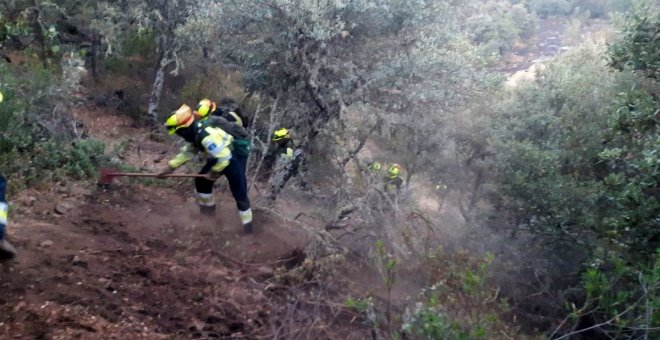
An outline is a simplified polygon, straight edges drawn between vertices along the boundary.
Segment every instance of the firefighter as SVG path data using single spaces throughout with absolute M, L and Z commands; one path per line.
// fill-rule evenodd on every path
M 387 172 L 387 176 L 385 179 L 385 184 L 384 188 L 386 192 L 392 192 L 396 189 L 398 191 L 403 183 L 403 179 L 400 177 L 400 173 L 401 169 L 400 164 L 394 163 L 388 168 Z
M 444 207 L 444 203 L 447 196 L 449 192 L 449 188 L 448 187 L 442 180 L 438 180 L 436 183 L 435 188 L 435 192 L 439 200 L 439 204 L 441 208 Z
M 293 148 L 293 142 L 290 131 L 284 127 L 273 132 L 273 136 L 272 140 L 276 146 L 276 154 L 279 159 L 282 159 L 288 162 L 292 160 L 294 151 Z
M 240 163 L 243 173 L 247 172 L 248 157 L 251 150 L 251 141 L 246 129 L 247 119 L 234 99 L 227 97 L 222 99 L 220 108 L 214 102 L 209 99 L 202 99 L 198 104 L 193 114 L 200 120 L 207 120 L 211 126 L 217 127 L 231 134 L 234 138 L 232 145 L 232 154 Z
M 0 261 L 9 260 L 15 257 L 16 251 L 14 247 L 6 240 L 5 236 L 5 229 L 7 224 L 8 212 L 8 205 L 5 197 L 7 185 L 7 181 L 5 177 L 0 173 Z
M 252 219 L 252 212 L 247 192 L 247 181 L 244 168 L 238 158 L 232 154 L 231 146 L 234 137 L 222 129 L 211 125 L 208 120 L 202 120 L 196 121 L 191 108 L 184 104 L 168 118 L 165 124 L 170 134 L 176 134 L 189 143 L 182 148 L 180 153 L 168 162 L 169 168 L 160 174 L 169 174 L 195 157 L 195 153 L 202 152 L 207 158 L 206 163 L 199 173 L 208 175 L 207 178 L 195 178 L 195 184 L 200 212 L 204 215 L 214 216 L 216 207 L 213 192 L 213 185 L 216 179 L 223 175 L 227 178 L 230 188 L 238 209 L 244 232 L 249 233 L 253 232 Z
M 302 150 L 298 149 L 294 149 L 294 143 L 289 130 L 285 128 L 281 128 L 273 132 L 272 140 L 275 144 L 275 156 L 276 156 L 274 172 L 271 178 L 271 193 L 270 197 L 273 202 L 279 193 L 284 187 L 290 178 L 296 175 L 301 161 Z
M 213 116 L 218 117 L 222 117 L 231 122 L 243 128 L 248 128 L 248 121 L 240 108 L 234 99 L 229 97 L 225 97 L 221 101 L 219 106 L 214 102 L 207 98 L 200 100 L 194 113 L 202 119 Z
M 382 169 L 382 165 L 380 162 L 376 161 L 371 161 L 367 163 L 367 169 L 374 173 L 374 174 L 378 174 L 380 173 Z

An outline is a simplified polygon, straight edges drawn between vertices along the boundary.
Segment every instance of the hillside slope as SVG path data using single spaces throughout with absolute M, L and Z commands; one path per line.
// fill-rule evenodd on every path
M 362 338 L 369 331 L 354 321 L 356 315 L 342 307 L 306 294 L 319 287 L 312 279 L 291 283 L 280 278 L 281 274 L 301 266 L 305 256 L 302 250 L 308 242 L 302 230 L 255 208 L 255 224 L 259 227 L 255 235 L 243 235 L 231 195 L 220 185 L 218 197 L 220 209 L 215 219 L 202 219 L 197 212 L 191 182 L 167 180 L 146 186 L 137 182 L 116 179 L 109 188 L 98 187 L 93 183 L 54 183 L 49 189 L 24 191 L 19 197 L 11 197 L 12 210 L 8 233 L 20 252 L 17 260 L 6 265 L 0 285 L 0 338 L 52 339 L 77 338 L 114 338 L 173 339 L 232 337 L 237 338 L 307 338 L 311 336 L 323 338 Z M 109 129 L 120 118 L 102 113 L 78 114 L 91 135 L 110 143 L 147 134 L 129 126 L 124 130 Z M 129 143 L 125 153 L 127 162 L 139 167 L 161 158 L 168 145 L 142 139 L 139 153 L 135 143 Z

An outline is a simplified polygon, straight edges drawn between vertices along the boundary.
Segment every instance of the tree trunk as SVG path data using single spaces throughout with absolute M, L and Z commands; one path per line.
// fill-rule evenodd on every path
M 98 71 L 98 65 L 99 53 L 101 45 L 101 41 L 100 37 L 98 33 L 94 32 L 92 35 L 91 59 L 92 76 L 95 81 L 98 81 L 99 72 Z
M 474 209 L 479 198 L 478 192 L 480 191 L 480 188 L 483 183 L 483 171 L 484 170 L 481 169 L 477 170 L 477 175 L 474 182 L 472 190 L 472 193 L 469 205 L 469 209 L 470 213 Z
M 460 198 L 458 204 L 460 210 L 463 217 L 467 223 L 470 223 L 472 219 L 472 213 L 476 206 L 479 197 L 478 193 L 483 183 L 483 169 L 478 169 L 474 181 L 471 192 L 467 190 L 463 190 Z M 470 196 L 469 200 L 465 205 L 464 200 L 468 195 Z
M 421 153 L 425 150 L 422 145 L 420 141 L 419 143 L 416 143 L 417 148 L 415 152 L 414 157 L 410 163 L 410 165 L 406 173 L 406 180 L 404 184 L 407 189 L 413 176 L 413 175 L 417 174 L 419 166 L 419 161 Z
M 35 40 L 40 44 L 39 55 L 40 59 L 45 70 L 48 66 L 48 60 L 49 54 L 47 50 L 47 46 L 46 39 L 43 33 L 43 28 L 40 22 L 41 11 L 39 5 L 37 1 L 34 1 L 34 6 L 33 11 L 34 11 L 32 23 L 32 29 L 34 30 Z
M 171 57 L 172 53 L 173 37 L 167 34 L 161 38 L 162 43 L 161 48 L 161 53 L 159 57 L 159 61 L 155 76 L 149 101 L 147 115 L 149 120 L 154 123 L 157 123 L 158 119 L 158 110 L 165 80 L 165 71 L 168 65 L 173 61 Z
M 359 139 L 359 143 L 355 149 L 349 152 L 349 153 L 341 162 L 341 167 L 344 168 L 346 167 L 348 163 L 356 157 L 358 153 L 362 150 L 366 143 L 369 137 L 371 136 L 378 126 L 378 124 L 376 124 L 370 128 L 367 133 L 366 133 Z

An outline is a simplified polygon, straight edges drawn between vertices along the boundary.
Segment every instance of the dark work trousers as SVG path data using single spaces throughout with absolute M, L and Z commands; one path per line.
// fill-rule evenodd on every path
M 221 172 L 227 179 L 233 196 L 236 202 L 237 207 L 239 211 L 245 211 L 250 209 L 250 202 L 248 196 L 246 172 L 247 161 L 247 157 L 235 157 L 235 156 L 230 159 L 230 164 Z M 213 187 L 214 181 L 211 181 L 204 178 L 195 178 L 195 185 L 197 192 L 202 193 L 209 194 L 213 192 Z M 209 159 L 199 173 L 204 174 L 211 172 L 211 168 L 216 164 L 217 159 Z

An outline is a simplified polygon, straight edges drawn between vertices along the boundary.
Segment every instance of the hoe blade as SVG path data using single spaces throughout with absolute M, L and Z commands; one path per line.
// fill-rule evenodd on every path
M 107 185 L 111 184 L 114 177 L 115 172 L 113 169 L 105 168 L 101 168 L 100 171 L 100 175 L 98 180 L 98 184 L 103 185 Z

